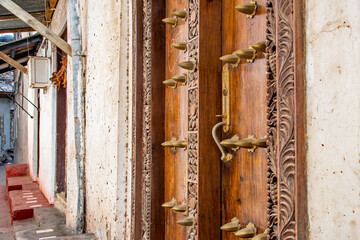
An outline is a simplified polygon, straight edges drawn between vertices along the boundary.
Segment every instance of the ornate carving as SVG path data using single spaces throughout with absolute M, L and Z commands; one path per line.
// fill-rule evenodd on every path
M 277 239 L 278 210 L 277 197 L 278 197 L 277 190 L 278 179 L 277 172 L 277 152 L 276 148 L 277 128 L 277 97 L 276 74 L 276 46 L 275 37 L 276 31 L 274 9 L 273 10 L 274 4 L 273 0 L 268 0 L 267 3 L 267 46 L 266 65 L 267 75 L 266 73 L 267 81 L 267 108 L 268 142 L 267 154 L 268 164 L 267 179 L 268 189 L 268 217 L 269 239 L 273 240 Z
M 188 146 L 188 167 L 187 165 L 188 173 L 187 195 L 188 209 L 188 214 L 194 216 L 197 222 L 198 179 L 198 123 L 198 107 L 199 99 L 198 86 L 199 78 L 198 71 L 188 73 Z M 199 0 L 189 0 L 188 40 L 188 58 L 194 60 L 198 63 L 199 51 L 199 43 L 198 39 L 199 31 Z M 197 234 L 197 224 L 195 224 L 194 228 L 189 228 L 187 238 L 189 240 L 194 240 L 198 239 Z
M 267 0 L 267 70 L 268 92 L 267 98 L 268 108 L 268 136 L 269 134 L 268 146 L 268 227 L 270 231 L 270 239 L 296 239 L 295 218 L 295 181 L 296 177 L 295 128 L 295 98 L 294 91 L 295 81 L 294 64 L 293 3 L 291 0 L 277 0 L 275 6 L 275 0 Z
M 142 140 L 143 138 L 143 173 L 142 200 L 142 224 L 141 228 L 142 239 L 150 239 L 151 209 L 151 175 L 152 153 L 151 138 L 151 53 L 151 8 L 152 0 L 145 0 L 143 3 L 143 13 L 144 17 L 143 22 L 144 23 L 143 30 L 143 76 L 143 129 L 142 131 L 143 135 Z

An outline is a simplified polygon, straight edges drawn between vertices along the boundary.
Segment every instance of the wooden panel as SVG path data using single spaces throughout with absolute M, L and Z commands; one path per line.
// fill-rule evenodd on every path
M 165 141 L 171 140 L 174 137 L 178 139 L 183 139 L 187 137 L 187 87 L 180 84 L 176 89 L 163 86 L 166 90 L 165 99 Z M 187 158 L 186 151 L 179 149 L 174 151 L 168 148 L 165 151 L 165 201 L 169 201 L 174 197 L 179 203 L 186 202 L 186 174 Z M 188 58 L 184 52 L 171 47 L 172 43 L 187 40 L 187 25 L 185 21 L 179 20 L 176 28 L 166 25 L 166 50 L 165 75 L 167 80 L 174 76 L 186 72 L 177 65 Z M 175 223 L 185 216 L 181 213 L 177 213 L 169 209 L 165 209 L 165 239 L 186 239 L 186 228 Z M 182 10 L 187 8 L 187 0 L 176 1 L 166 0 L 166 16 L 171 17 L 173 12 L 177 10 Z
M 229 163 L 223 163 L 222 168 L 222 207 L 223 211 L 222 220 L 223 224 L 228 222 L 234 217 L 239 218 L 242 226 L 246 226 L 250 222 L 254 223 L 260 233 L 266 229 L 267 225 L 267 161 L 265 149 L 259 149 L 250 154 L 247 149 L 241 149 L 233 153 L 235 158 Z M 259 53 L 257 58 L 254 63 L 248 63 L 242 59 L 239 66 L 234 68 L 230 67 L 231 115 L 231 126 L 229 134 L 223 134 L 223 138 L 230 138 L 235 134 L 239 135 L 240 139 L 253 135 L 258 138 L 263 138 L 267 133 L 267 112 L 266 93 L 267 89 L 266 72 L 266 60 L 264 54 Z M 257 0 L 258 8 L 256 16 L 252 19 L 247 18 L 245 14 L 240 13 L 235 10 L 235 6 L 249 2 L 246 0 L 231 1 L 223 0 L 222 15 L 222 25 L 223 29 L 222 34 L 223 39 L 222 46 L 223 55 L 230 54 L 239 49 L 247 49 L 250 45 L 258 42 L 265 41 L 266 37 L 266 29 L 265 0 Z M 230 233 L 223 233 L 223 239 L 236 239 L 234 235 Z

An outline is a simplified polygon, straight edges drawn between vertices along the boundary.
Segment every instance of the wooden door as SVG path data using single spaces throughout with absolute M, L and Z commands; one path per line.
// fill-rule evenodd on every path
M 238 63 L 233 63 L 228 59 L 223 61 L 223 77 L 229 77 L 230 109 L 230 128 L 225 134 L 222 130 L 222 139 L 230 139 L 236 135 L 240 140 L 252 137 L 259 139 L 265 138 L 267 133 L 267 98 L 266 59 L 264 52 L 251 50 L 256 56 L 254 60 L 244 58 L 239 54 L 233 54 L 240 50 L 248 50 L 251 45 L 261 42 L 262 48 L 266 39 L 266 0 L 256 0 L 256 14 L 252 17 L 235 9 L 250 7 L 248 0 L 238 0 L 232 1 L 222 0 L 222 56 L 231 54 Z M 267 164 L 266 149 L 262 148 L 253 149 L 243 148 L 233 151 L 228 146 L 227 151 L 233 155 L 233 159 L 227 162 L 222 162 L 222 169 L 221 173 L 222 185 L 222 224 L 230 223 L 233 218 L 238 218 L 242 230 L 250 223 L 254 224 L 258 233 L 264 232 L 267 227 Z M 236 239 L 234 232 L 227 232 L 224 225 L 223 239 Z
M 183 140 L 187 141 L 187 90 L 186 84 L 179 83 L 175 86 L 171 85 L 164 85 L 165 91 L 165 141 L 170 142 L 173 140 L 179 141 Z M 169 202 L 176 198 L 176 205 L 186 204 L 186 200 L 187 152 L 185 148 L 179 148 L 165 147 L 165 201 Z M 186 21 L 179 18 L 175 27 L 168 24 L 166 34 L 166 39 L 165 76 L 165 80 L 172 82 L 173 77 L 182 75 L 188 71 L 178 66 L 182 62 L 187 61 L 187 54 L 183 51 L 172 47 L 172 44 L 182 42 L 187 40 L 187 34 L 188 30 Z M 186 228 L 176 223 L 184 217 L 183 213 L 175 211 L 169 208 L 165 210 L 165 239 L 186 239 Z M 166 2 L 166 15 L 171 18 L 173 12 L 180 11 L 187 8 L 187 0 L 169 1 Z

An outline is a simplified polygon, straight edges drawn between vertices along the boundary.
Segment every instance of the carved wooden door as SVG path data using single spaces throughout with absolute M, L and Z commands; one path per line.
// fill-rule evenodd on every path
M 266 146 L 267 124 L 267 90 L 265 46 L 266 34 L 266 0 L 251 1 L 247 0 L 238 0 L 234 1 L 222 0 L 222 55 L 223 68 L 222 75 L 223 87 L 222 94 L 224 108 L 222 119 L 227 124 L 222 126 L 222 138 L 221 145 L 227 153 L 222 163 L 221 179 L 222 197 L 222 239 L 233 239 L 250 238 L 262 233 L 267 229 L 267 165 Z

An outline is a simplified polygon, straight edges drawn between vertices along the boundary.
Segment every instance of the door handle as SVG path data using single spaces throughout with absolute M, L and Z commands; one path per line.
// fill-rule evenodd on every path
M 214 140 L 218 147 L 221 152 L 221 160 L 227 162 L 233 159 L 233 155 L 229 153 L 226 153 L 223 147 L 220 143 L 220 141 L 216 134 L 217 129 L 222 126 L 226 125 L 226 123 L 224 122 L 220 122 L 215 125 L 212 130 L 212 135 Z

